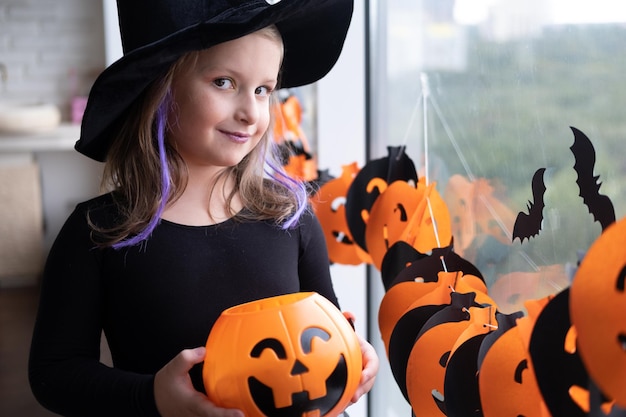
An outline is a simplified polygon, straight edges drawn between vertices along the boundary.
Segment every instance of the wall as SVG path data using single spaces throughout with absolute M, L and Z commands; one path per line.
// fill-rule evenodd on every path
M 104 67 L 104 51 L 102 7 L 101 0 L 0 0 L 0 62 L 6 66 L 8 76 L 5 84 L 0 86 L 0 99 L 43 101 L 55 103 L 61 108 L 65 120 L 69 119 L 70 98 L 74 95 L 87 93 L 93 79 Z
M 95 0 L 0 0 L 0 66 L 6 67 L 6 80 L 0 83 L 0 101 L 39 102 L 54 103 L 61 109 L 64 123 L 70 120 L 70 104 L 72 96 L 86 94 L 96 74 L 103 70 L 105 60 L 104 47 L 102 1 Z M 101 165 L 80 155 L 69 146 L 62 149 L 50 145 L 53 150 L 36 152 L 0 152 L 0 170 L 10 162 L 23 161 L 25 165 L 34 161 L 40 172 L 39 178 L 34 177 L 32 187 L 41 188 L 43 223 L 41 248 L 42 256 L 46 254 L 61 226 L 76 203 L 98 193 Z M 0 277 L 0 287 L 33 285 L 39 274 L 30 274 L 4 275 Z M 11 204 L 18 205 L 15 193 L 7 189 L 0 189 L 0 194 L 7 196 L 2 202 L 6 211 L 12 212 Z M 78 128 L 66 130 L 71 135 L 70 144 L 78 138 Z M 6 240 L 0 235 L 0 244 L 7 244 Z M 6 138 L 0 135 L 0 142 Z
M 355 1 L 352 21 L 341 56 L 335 66 L 328 75 L 316 84 L 317 146 L 318 166 L 322 169 L 328 169 L 332 176 L 341 176 L 342 166 L 356 162 L 360 168 L 365 164 L 366 151 L 365 88 L 365 1 Z M 357 319 L 355 325 L 360 335 L 369 336 L 372 320 L 368 311 L 366 267 L 362 265 L 355 266 L 334 264 L 330 267 L 334 284 L 342 309 L 354 313 Z M 351 417 L 368 417 L 368 398 L 364 398 L 347 409 Z

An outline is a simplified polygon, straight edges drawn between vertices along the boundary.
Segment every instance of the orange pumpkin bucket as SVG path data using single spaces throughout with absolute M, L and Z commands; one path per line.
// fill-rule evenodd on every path
M 329 300 L 314 292 L 302 292 L 268 298 L 239 305 L 225 310 L 217 320 L 207 339 L 207 351 L 203 369 L 203 379 L 209 399 L 220 407 L 241 409 L 249 417 L 288 415 L 299 416 L 304 415 L 337 416 L 349 405 L 350 399 L 358 387 L 362 369 L 362 356 L 357 336 L 347 319 Z

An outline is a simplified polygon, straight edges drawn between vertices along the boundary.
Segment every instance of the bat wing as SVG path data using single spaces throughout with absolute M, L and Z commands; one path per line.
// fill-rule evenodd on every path
M 519 212 L 514 225 L 512 241 L 519 237 L 521 243 L 525 238 L 529 239 L 539 234 L 543 220 L 544 196 L 546 189 L 543 178 L 545 168 L 540 168 L 533 174 L 532 184 L 533 202 L 529 201 L 527 207 L 529 213 Z
M 570 148 L 575 158 L 574 170 L 577 172 L 577 182 L 580 192 L 579 194 L 590 213 L 594 216 L 594 220 L 599 222 L 603 230 L 611 224 L 615 222 L 615 213 L 612 201 L 608 196 L 599 193 L 601 182 L 598 182 L 599 176 L 594 176 L 594 170 L 596 158 L 594 148 L 588 137 L 578 129 L 571 127 L 575 138 L 574 143 Z

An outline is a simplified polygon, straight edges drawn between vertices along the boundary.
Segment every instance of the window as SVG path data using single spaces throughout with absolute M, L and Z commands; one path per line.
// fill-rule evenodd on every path
M 611 199 L 618 219 L 624 216 L 626 203 L 622 184 L 626 169 L 621 151 L 626 134 L 626 82 L 626 57 L 622 51 L 626 36 L 626 6 L 609 1 L 527 0 L 393 0 L 370 2 L 370 114 L 370 160 L 386 156 L 386 146 L 406 145 L 407 153 L 430 182 L 435 180 L 438 192 L 445 197 L 455 221 L 463 222 L 455 236 L 455 251 L 480 269 L 498 306 L 507 313 L 523 309 L 523 300 L 555 293 L 566 287 L 578 259 L 601 232 L 601 227 L 584 204 L 576 181 L 573 126 L 586 135 L 595 148 L 596 160 L 593 170 L 601 183 L 600 192 Z M 409 405 L 400 394 L 388 368 L 383 346 L 378 346 L 383 368 L 372 399 L 371 416 L 408 416 Z M 533 201 L 532 179 L 538 168 L 546 168 L 543 177 L 545 187 L 543 217 L 538 235 L 522 239 L 513 237 L 513 225 L 518 212 L 528 212 L 528 203 Z M 375 292 L 371 305 L 375 307 L 385 293 L 381 286 Z M 370 321 L 375 324 L 377 312 L 372 308 Z

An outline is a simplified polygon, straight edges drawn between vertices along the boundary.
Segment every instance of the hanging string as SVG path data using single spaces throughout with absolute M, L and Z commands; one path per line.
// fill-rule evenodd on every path
M 462 152 L 461 151 L 457 141 L 438 104 L 434 97 L 430 97 L 430 102 L 448 137 L 456 153 L 459 160 L 465 171 L 468 178 L 471 182 L 475 182 L 476 178 Z M 510 240 L 512 237 L 512 232 L 506 226 L 500 217 L 489 202 L 486 199 L 484 195 L 478 196 L 498 225 Z
M 428 102 L 430 94 L 430 89 L 428 79 L 428 75 L 425 73 L 421 73 L 420 77 L 422 92 L 423 123 L 423 131 L 424 153 L 425 179 L 426 186 L 429 184 L 429 148 L 428 144 L 429 140 L 428 131 Z
M 430 90 L 428 76 L 426 73 L 421 73 L 420 77 L 422 92 L 421 96 L 422 98 L 423 122 L 423 141 L 424 147 L 425 185 L 429 186 L 429 140 L 428 117 L 428 102 L 430 95 Z M 438 248 L 442 248 L 440 240 L 437 223 L 432 207 L 430 197 L 427 193 L 426 200 L 429 211 L 430 218 L 432 222 L 436 243 Z

